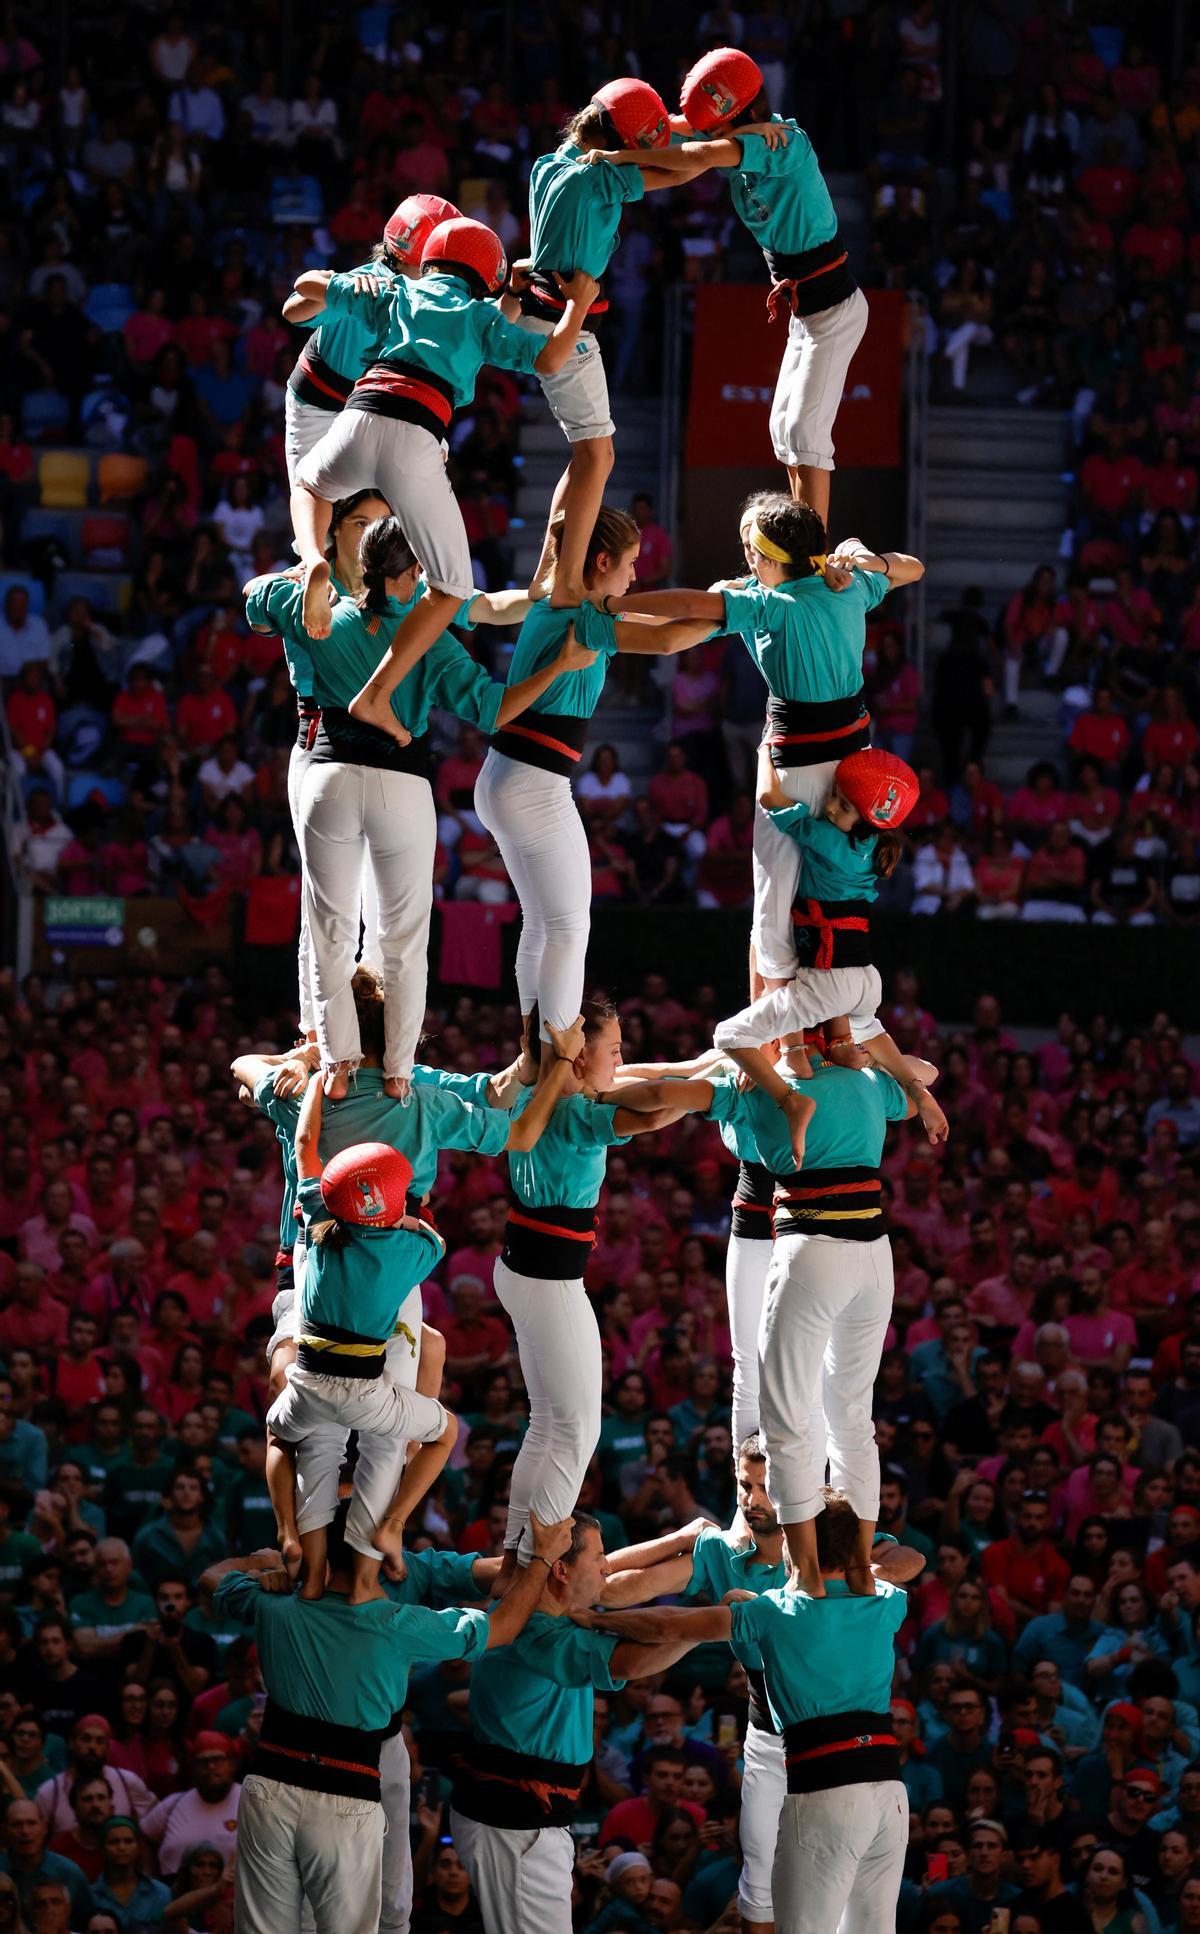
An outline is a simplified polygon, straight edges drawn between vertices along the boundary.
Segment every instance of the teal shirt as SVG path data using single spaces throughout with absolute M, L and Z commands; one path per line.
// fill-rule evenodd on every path
M 161 1578 L 173 1575 L 184 1577 L 194 1587 L 206 1568 L 228 1555 L 226 1540 L 219 1528 L 210 1520 L 205 1523 L 200 1536 L 190 1553 L 185 1553 L 170 1521 L 165 1515 L 147 1522 L 136 1534 L 131 1547 L 134 1565 L 152 1590 Z
M 788 129 L 787 145 L 771 150 L 759 134 L 735 134 L 742 147 L 741 165 L 720 171 L 727 175 L 735 211 L 759 245 L 775 253 L 798 254 L 833 239 L 839 230 L 836 212 L 810 139 L 794 120 L 772 115 L 772 121 Z
M 438 1610 L 461 1607 L 465 1602 L 485 1596 L 474 1581 L 473 1572 L 476 1554 L 441 1551 L 430 1549 L 416 1551 L 405 1549 L 406 1578 L 399 1582 L 381 1578 L 383 1589 L 394 1603 L 402 1605 L 419 1605 Z
M 508 686 L 526 679 L 552 662 L 562 650 L 569 624 L 574 622 L 579 643 L 599 654 L 591 667 L 556 678 L 538 700 L 537 710 L 569 717 L 591 718 L 600 700 L 610 663 L 619 648 L 616 621 L 588 602 L 576 607 L 551 608 L 547 599 L 535 603 L 521 626 L 508 671 Z
M 135 1625 L 155 1623 L 158 1616 L 157 1609 L 150 1595 L 127 1589 L 124 1599 L 116 1606 L 110 1605 L 95 1591 L 82 1592 L 71 1597 L 68 1608 L 72 1629 L 95 1629 L 101 1638 L 120 1636 Z
M 811 1098 L 817 1106 L 806 1129 L 804 1170 L 860 1166 L 878 1168 L 882 1156 L 888 1123 L 907 1118 L 908 1099 L 893 1077 L 875 1068 L 859 1071 L 842 1068 L 814 1057 L 811 1081 L 788 1076 L 789 1086 Z M 783 1177 L 795 1174 L 785 1115 L 757 1088 L 743 1096 L 732 1082 L 713 1083 L 714 1097 L 707 1117 L 719 1123 L 730 1117 L 752 1124 L 752 1137 L 759 1151 L 757 1158 L 772 1174 Z
M 532 376 L 545 338 L 508 322 L 494 302 L 475 299 L 463 278 L 448 273 L 431 273 L 414 282 L 394 283 L 376 297 L 354 294 L 353 274 L 334 275 L 326 290 L 326 307 L 335 314 L 360 315 L 364 326 L 377 338 L 377 360 L 399 360 L 432 373 L 449 386 L 455 409 L 472 402 L 480 368 L 488 364 Z
M 854 839 L 800 801 L 787 807 L 769 810 L 770 821 L 799 846 L 801 859 L 798 895 L 824 902 L 852 900 L 876 900 L 878 893 L 878 877 L 873 864 L 878 841 L 874 835 Z
M 354 382 L 378 356 L 377 333 L 361 310 L 347 308 L 333 311 L 327 306 L 315 331 L 310 335 L 306 346 L 315 351 L 327 365 L 345 380 Z M 389 286 L 404 287 L 404 275 L 389 269 L 383 261 L 372 259 L 357 269 L 346 272 L 349 281 L 358 275 L 370 275 Z
M 141 1929 L 161 1928 L 166 1908 L 172 1898 L 170 1888 L 160 1880 L 140 1874 L 134 1892 L 123 1902 L 110 1890 L 102 1875 L 90 1885 L 93 1912 L 108 1912 L 114 1916 L 125 1934 L 140 1934 Z
M 554 152 L 540 157 L 532 166 L 529 183 L 530 259 L 537 270 L 569 274 L 581 269 L 599 281 L 619 244 L 619 224 L 624 206 L 644 198 L 644 177 L 639 166 L 588 165 L 581 160 L 581 148 L 566 141 Z
M 216 1585 L 216 1611 L 254 1632 L 263 1679 L 268 1695 L 293 1714 L 372 1732 L 384 1730 L 405 1704 L 410 1667 L 417 1662 L 481 1658 L 487 1650 L 489 1628 L 486 1614 L 477 1610 L 436 1611 L 379 1599 L 351 1607 L 344 1596 L 327 1591 L 320 1600 L 306 1601 L 295 1595 L 262 1593 L 253 1574 L 227 1573 Z
M 751 1669 L 762 1663 L 772 1717 L 779 1730 L 801 1721 L 853 1711 L 888 1712 L 895 1664 L 894 1638 L 907 1616 L 907 1599 L 904 1590 L 877 1579 L 874 1597 L 853 1596 L 843 1580 L 827 1580 L 825 1599 L 813 1599 L 803 1592 L 779 1588 L 731 1605 L 731 1640 L 738 1657 Z
M 834 593 L 819 576 L 785 582 L 771 589 L 755 581 L 724 592 L 727 631 L 741 636 L 774 698 L 802 702 L 822 702 L 855 696 L 861 688 L 866 615 L 880 604 L 891 587 L 886 575 L 853 569 L 849 586 Z
M 488 1092 L 491 1076 L 487 1071 L 469 1075 L 417 1064 L 413 1071 L 412 1081 L 414 1086 L 436 1087 L 474 1106 L 487 1107 L 491 1105 Z
M 408 1102 L 393 1099 L 384 1092 L 382 1069 L 359 1067 L 346 1096 L 338 1101 L 323 1100 L 319 1152 L 324 1162 L 346 1148 L 369 1141 L 385 1142 L 403 1152 L 414 1170 L 410 1193 L 419 1200 L 429 1193 L 436 1178 L 439 1152 L 448 1148 L 494 1156 L 504 1150 L 510 1127 L 510 1117 L 505 1111 L 471 1106 L 447 1086 L 415 1082 Z M 300 1099 L 275 1099 L 273 1091 L 274 1074 L 271 1070 L 256 1088 L 255 1101 L 274 1122 L 281 1143 L 285 1132 L 293 1141 L 300 1108 Z
M 692 1576 L 688 1589 L 689 1593 L 703 1593 L 715 1604 L 720 1604 L 725 1594 L 731 1590 L 751 1590 L 759 1593 L 782 1588 L 786 1581 L 786 1572 L 782 1561 L 774 1566 L 756 1563 L 756 1548 L 752 1542 L 740 1548 L 730 1541 L 730 1534 L 713 1526 L 702 1529 L 696 1540 L 692 1556 Z
M 336 1244 L 312 1241 L 312 1228 L 329 1220 L 318 1177 L 301 1181 L 297 1198 L 304 1221 L 307 1257 L 300 1288 L 301 1324 L 306 1327 L 315 1323 L 335 1327 L 380 1342 L 392 1334 L 401 1303 L 440 1261 L 445 1252 L 440 1238 L 403 1229 L 342 1224 L 343 1239 Z
M 477 1742 L 571 1765 L 590 1763 L 593 1751 L 593 1691 L 615 1692 L 626 1683 L 611 1676 L 611 1657 L 619 1641 L 615 1636 L 585 1631 L 567 1617 L 534 1612 L 516 1641 L 481 1660 L 471 1674 L 470 1726 Z
M 513 1191 L 519 1202 L 531 1207 L 554 1205 L 582 1209 L 595 1207 L 604 1181 L 608 1148 L 626 1143 L 631 1138 L 615 1132 L 615 1106 L 594 1101 L 579 1093 L 559 1100 L 543 1133 L 532 1151 L 511 1150 L 508 1170 Z M 535 1091 L 531 1088 L 523 1090 L 513 1109 L 512 1120 L 524 1113 Z M 506 1126 L 510 1118 L 501 1113 L 499 1118 Z

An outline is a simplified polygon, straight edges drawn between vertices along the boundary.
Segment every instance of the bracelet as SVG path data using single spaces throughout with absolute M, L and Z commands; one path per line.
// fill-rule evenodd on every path
M 533 1553 L 532 1556 L 536 1561 L 541 1562 L 546 1566 L 548 1573 L 552 1570 L 552 1563 L 544 1558 L 541 1554 Z
M 605 614 L 614 617 L 617 615 L 611 609 L 611 603 L 613 594 L 609 593 L 604 595 L 601 601 L 600 608 Z
M 890 580 L 890 565 L 886 554 L 877 554 L 883 567 L 883 575 Z

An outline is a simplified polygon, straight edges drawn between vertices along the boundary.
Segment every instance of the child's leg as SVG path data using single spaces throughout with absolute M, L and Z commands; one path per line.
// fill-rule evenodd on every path
M 402 1540 L 405 1523 L 445 1465 L 456 1438 L 457 1421 L 439 1402 L 399 1388 L 385 1379 L 364 1389 L 355 1407 L 354 1427 L 358 1429 L 358 1458 L 346 1530 L 347 1542 L 355 1552 L 372 1561 L 376 1576 L 381 1556 L 388 1562 L 389 1576 L 404 1577 Z M 411 1442 L 421 1446 L 405 1467 L 404 1460 Z M 377 1583 L 367 1596 L 378 1595 Z
M 566 485 L 561 499 L 564 521 L 550 601 L 553 606 L 566 607 L 578 605 L 585 594 L 583 576 L 588 544 L 603 502 L 605 488 L 614 464 L 614 440 L 610 436 L 574 443 L 571 460 L 562 482 Z
M 864 1066 L 866 1051 L 855 1043 L 851 1034 L 849 1018 L 845 1015 L 837 1015 L 825 1021 L 826 1058 L 833 1064 L 858 1071 Z
M 276 1520 L 278 1544 L 285 1564 L 291 1571 L 301 1559 L 301 1547 L 296 1522 L 296 1477 L 294 1448 L 281 1442 L 268 1427 L 265 1476 Z
M 583 330 L 575 352 L 561 371 L 540 380 L 552 412 L 570 445 L 571 461 L 556 487 L 550 517 L 562 510 L 564 519 L 551 586 L 550 575 L 554 556 L 548 532 L 530 587 L 531 598 L 548 594 L 557 608 L 579 604 L 584 594 L 583 575 L 587 546 L 603 503 L 604 490 L 614 462 L 614 431 L 603 359 L 594 333 Z M 551 333 L 552 324 L 535 317 L 522 317 L 520 326 L 543 337 Z
M 307 1601 L 322 1598 L 325 1586 L 327 1557 L 327 1526 L 322 1526 L 317 1529 L 302 1533 L 299 1540 L 302 1555 L 301 1559 L 299 1596 Z

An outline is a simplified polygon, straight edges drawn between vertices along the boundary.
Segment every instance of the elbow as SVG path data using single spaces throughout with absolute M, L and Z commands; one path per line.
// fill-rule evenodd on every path
M 447 1419 L 445 1427 L 437 1441 L 439 1448 L 444 1448 L 447 1454 L 453 1450 L 458 1437 L 458 1419 L 455 1413 L 447 1411 L 446 1415 Z
M 537 357 L 534 367 L 537 374 L 543 376 L 556 374 L 566 361 L 567 349 L 557 338 L 551 336 Z

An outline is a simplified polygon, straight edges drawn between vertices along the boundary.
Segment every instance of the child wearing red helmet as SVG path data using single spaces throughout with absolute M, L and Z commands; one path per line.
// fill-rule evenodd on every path
M 772 283 L 767 311 L 773 321 L 785 305 L 790 313 L 788 339 L 770 411 L 771 440 L 778 460 L 787 468 L 793 497 L 810 505 L 827 524 L 834 457 L 833 428 L 849 364 L 867 326 L 867 304 L 850 271 L 833 204 L 809 137 L 795 121 L 772 115 L 761 72 L 750 56 L 735 48 L 718 48 L 703 55 L 686 75 L 681 90 L 681 115 L 697 137 L 671 148 L 660 164 L 679 183 L 715 167 L 727 174 L 736 212 L 763 250 Z M 591 157 L 625 166 L 638 158 L 626 151 Z
M 285 456 L 290 486 L 294 488 L 299 463 L 321 440 L 375 354 L 375 337 L 359 315 L 327 315 L 307 338 L 289 379 L 285 401 Z M 437 224 L 460 215 L 458 208 L 437 195 L 411 195 L 400 202 L 385 225 L 382 240 L 356 275 L 372 274 L 386 280 L 419 276 L 424 247 Z M 309 326 L 324 307 L 293 292 L 283 306 L 283 319 L 299 328 Z

